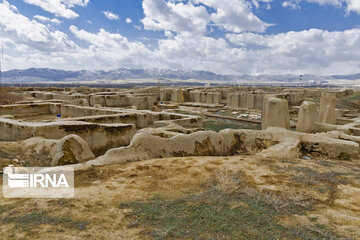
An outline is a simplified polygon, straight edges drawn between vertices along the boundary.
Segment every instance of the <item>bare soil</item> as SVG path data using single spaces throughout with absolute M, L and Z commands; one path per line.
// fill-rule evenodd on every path
M 126 217 L 131 209 L 121 209 L 118 205 L 124 202 L 145 201 L 156 196 L 171 199 L 205 191 L 209 183 L 220 173 L 230 174 L 241 172 L 249 186 L 287 196 L 299 196 L 309 199 L 313 202 L 314 208 L 303 215 L 294 214 L 277 220 L 285 226 L 298 225 L 310 225 L 314 222 L 325 225 L 338 234 L 353 239 L 360 239 L 360 162 L 340 161 L 332 161 L 324 159 L 305 160 L 301 159 L 264 159 L 252 156 L 235 156 L 231 157 L 192 157 L 160 159 L 106 166 L 96 167 L 75 172 L 76 195 L 75 199 L 8 199 L 0 198 L 0 227 L 1 239 L 145 239 L 150 237 L 143 234 L 141 227 L 130 227 Z M 45 210 L 47 218 L 42 222 L 27 223 L 26 227 L 20 223 L 6 221 L 9 217 Z M 87 223 L 83 229 L 75 224 L 83 222 Z M 64 219 L 75 226 L 70 227 L 64 223 Z M 61 219 L 58 225 L 54 224 L 54 219 Z

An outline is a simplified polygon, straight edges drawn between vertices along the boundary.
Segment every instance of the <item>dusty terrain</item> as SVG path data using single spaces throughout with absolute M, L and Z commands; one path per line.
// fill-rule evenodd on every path
M 160 159 L 98 167 L 76 172 L 76 199 L 41 200 L 31 199 L 0 199 L 0 212 L 2 239 L 150 239 L 151 237 L 145 229 L 152 229 L 157 227 L 135 224 L 131 224 L 131 220 L 128 216 L 133 209 L 120 206 L 125 203 L 136 202 L 143 202 L 156 196 L 171 199 L 180 198 L 191 194 L 204 192 L 216 182 L 224 194 L 235 194 L 236 189 L 242 188 L 250 197 L 252 190 L 262 194 L 258 196 L 267 197 L 271 196 L 270 205 L 276 208 L 281 208 L 285 198 L 307 205 L 311 203 L 311 207 L 302 214 L 293 213 L 278 217 L 274 221 L 285 226 L 303 226 L 316 232 L 324 237 L 318 239 L 360 239 L 360 162 L 338 161 L 319 159 L 315 160 L 293 159 L 264 159 L 251 156 L 235 156 L 233 157 L 195 157 Z M 330 235 L 318 228 L 317 224 L 325 226 L 333 231 Z M 241 173 L 241 183 L 232 181 L 231 176 Z M 247 208 L 246 204 L 236 203 L 236 208 Z M 232 237 L 218 235 L 218 239 L 237 239 Z M 267 235 L 265 239 L 282 239 L 275 236 Z M 171 235 L 162 239 L 172 239 Z

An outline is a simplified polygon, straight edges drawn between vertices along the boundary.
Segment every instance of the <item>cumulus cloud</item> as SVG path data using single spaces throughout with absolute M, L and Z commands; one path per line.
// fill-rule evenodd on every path
M 103 11 L 104 14 L 108 20 L 119 20 L 119 16 L 117 14 L 113 13 L 110 11 Z
M 297 32 L 290 32 L 273 35 L 263 35 L 251 33 L 237 34 L 228 34 L 226 39 L 246 50 L 250 58 L 257 59 L 258 63 L 263 65 L 257 67 L 257 71 L 266 73 L 287 72 L 329 74 L 333 74 L 341 72 L 353 72 L 357 71 L 358 65 L 357 63 L 360 59 L 360 29 L 353 29 L 341 32 L 341 31 L 330 32 L 325 30 L 313 29 Z
M 346 1 L 347 3 L 347 11 L 349 12 L 353 11 L 359 14 L 360 14 L 360 1 L 358 0 L 348 0 Z
M 145 17 L 142 21 L 144 25 L 145 30 L 166 30 L 178 32 L 189 33 L 205 33 L 207 25 L 210 19 L 207 11 L 204 6 L 195 6 L 191 3 L 185 3 L 181 2 L 177 3 L 170 1 L 169 2 L 162 0 L 144 0 L 142 4 L 144 12 Z
M 79 69 L 113 69 L 122 67 L 135 68 L 178 68 L 200 70 L 207 70 L 224 74 L 284 74 L 288 73 L 299 74 L 311 73 L 316 74 L 347 74 L 358 72 L 360 59 L 360 29 L 356 28 L 345 31 L 337 31 L 333 32 L 317 29 L 268 35 L 255 32 L 247 32 L 242 30 L 239 34 L 233 28 L 241 28 L 241 24 L 225 17 L 220 18 L 222 6 L 214 0 L 203 0 L 201 6 L 195 3 L 172 1 L 171 4 L 162 0 L 157 0 L 158 8 L 151 8 L 144 17 L 150 24 L 143 27 L 164 31 L 164 38 L 157 40 L 157 44 L 152 44 L 151 48 L 138 41 L 131 41 L 121 34 L 109 32 L 103 29 L 93 32 L 71 25 L 69 36 L 63 32 L 54 30 L 45 24 L 50 21 L 40 15 L 31 19 L 24 16 L 12 5 L 5 1 L 0 4 L 0 41 L 5 42 L 5 69 L 35 67 L 61 68 L 74 70 Z M 206 28 L 211 24 L 221 24 L 222 28 L 232 29 L 223 37 L 219 36 L 215 38 L 207 35 Z M 228 10 L 224 8 L 229 16 L 238 14 L 238 10 Z M 204 6 L 205 2 L 214 10 L 208 12 Z M 201 14 L 196 18 L 185 18 L 196 14 L 191 11 Z M 80 48 L 74 41 L 78 41 L 82 43 Z M 249 5 L 244 11 L 251 11 Z M 198 21 L 204 25 L 195 25 Z M 156 16 L 157 11 L 162 16 Z M 166 9 L 165 13 L 159 10 Z M 196 29 L 191 30 L 194 24 Z
M 126 18 L 126 23 L 130 24 L 131 22 L 132 24 L 132 19 L 128 18 Z
M 188 35 L 180 34 L 170 39 L 165 39 L 159 40 L 158 47 L 153 51 L 152 55 L 154 59 L 160 67 L 189 69 L 204 70 L 208 70 L 219 73 L 237 73 L 245 71 L 248 66 L 246 59 L 244 57 L 244 51 L 240 49 L 234 49 L 229 46 L 225 39 L 221 38 L 217 39 L 205 36 L 201 36 L 194 38 Z
M 3 3 L 0 3 L 0 29 L 1 37 L 11 39 L 13 43 L 23 44 L 28 47 L 40 50 L 47 51 L 61 51 L 68 48 L 76 48 L 76 44 L 65 34 L 59 31 L 52 31 L 48 29 L 45 25 L 38 22 L 34 20 L 31 20 L 19 13 L 15 7 L 11 5 L 6 1 L 3 1 Z
M 86 62 L 96 69 L 100 69 L 104 68 L 109 69 L 117 68 L 121 66 L 128 67 L 139 67 L 145 65 L 145 61 L 151 53 L 141 42 L 131 41 L 119 34 L 110 33 L 103 29 L 101 29 L 96 33 L 91 33 L 84 30 L 80 30 L 75 26 L 70 26 L 70 30 L 75 36 L 77 38 L 87 42 L 90 46 L 87 48 L 82 48 L 79 52 L 78 58 L 76 62 Z
M 265 23 L 252 13 L 251 4 L 245 0 L 196 0 L 187 2 L 183 1 L 147 0 L 143 0 L 143 6 L 145 17 L 142 21 L 146 30 L 156 30 L 173 31 L 179 33 L 183 33 L 202 34 L 206 32 L 209 25 L 215 25 L 225 30 L 238 33 L 244 31 L 250 31 L 263 32 L 270 24 Z M 259 2 L 268 3 L 273 0 L 254 0 L 252 3 L 258 6 Z M 207 8 L 212 10 L 208 12 Z
M 79 47 L 63 32 L 50 30 L 47 26 L 35 20 L 31 20 L 18 12 L 17 8 L 6 1 L 2 1 L 0 4 L 0 41 L 4 43 L 4 59 L 3 63 L 4 69 L 22 68 L 31 67 L 45 67 L 50 66 L 59 68 L 59 64 L 69 64 L 65 57 L 79 51 Z M 62 54 L 64 57 L 58 57 Z
M 132 49 L 133 50 L 137 49 L 140 51 L 145 50 L 143 45 L 141 43 L 137 42 L 132 42 L 128 41 L 128 39 L 119 34 L 110 33 L 104 30 L 105 29 L 100 29 L 98 33 L 91 33 L 84 30 L 80 30 L 75 26 L 73 25 L 69 27 L 70 31 L 78 38 L 86 41 L 94 46 L 101 48 L 110 50 L 117 49 L 119 50 L 117 51 L 125 50 L 123 51 Z
M 250 31 L 261 32 L 265 31 L 270 24 L 268 24 L 259 19 L 256 15 L 252 13 L 250 3 L 244 0 L 196 0 L 196 2 L 204 4 L 216 10 L 216 12 L 212 13 L 210 16 L 213 23 L 227 31 L 235 32 L 237 33 L 245 31 Z
M 35 5 L 40 7 L 44 10 L 54 14 L 59 17 L 67 18 L 70 19 L 77 18 L 78 14 L 72 10 L 70 9 L 76 6 L 80 6 L 84 7 L 88 4 L 90 0 L 22 0 L 25 2 L 29 4 Z

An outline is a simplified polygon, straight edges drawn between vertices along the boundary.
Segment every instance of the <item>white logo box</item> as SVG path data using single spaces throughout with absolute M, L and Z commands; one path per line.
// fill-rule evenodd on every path
M 7 167 L 3 169 L 3 197 L 6 198 L 74 198 L 74 168 L 65 166 L 63 167 L 48 167 L 44 168 L 36 167 Z

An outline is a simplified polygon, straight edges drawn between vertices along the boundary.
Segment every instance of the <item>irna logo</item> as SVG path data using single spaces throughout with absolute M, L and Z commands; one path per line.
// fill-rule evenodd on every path
M 3 194 L 5 198 L 74 198 L 74 169 L 71 167 L 38 168 L 14 167 L 6 167 L 3 172 Z
M 33 188 L 42 187 L 46 188 L 50 187 L 57 188 L 61 187 L 65 187 L 69 188 L 69 185 L 66 179 L 65 174 L 8 174 L 8 186 L 11 188 Z

